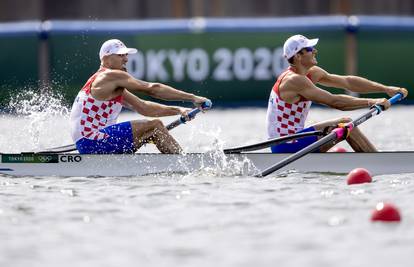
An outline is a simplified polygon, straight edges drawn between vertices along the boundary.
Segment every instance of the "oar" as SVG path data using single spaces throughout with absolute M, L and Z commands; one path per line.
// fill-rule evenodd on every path
M 284 167 L 294 161 L 295 161 L 327 144 L 335 140 L 342 140 L 346 139 L 346 127 L 350 131 L 367 120 L 381 113 L 384 109 L 384 107 L 379 105 L 374 105 L 370 110 L 356 119 L 346 124 L 345 127 L 339 127 L 335 129 L 330 133 L 314 143 L 306 147 L 263 171 L 255 176 L 258 177 L 263 177 L 268 175 Z M 390 98 L 389 101 L 392 105 L 401 99 L 403 95 L 399 93 Z
M 188 116 L 187 117 L 183 116 L 172 122 L 165 127 L 169 130 L 170 130 L 182 124 L 184 124 L 188 121 L 194 118 L 199 112 L 210 109 L 212 106 L 212 102 L 209 100 L 202 104 L 200 108 L 196 108 L 188 112 Z M 41 151 L 37 151 L 34 153 L 63 153 L 75 151 L 77 150 L 75 144 L 71 144 L 69 145 L 61 146 L 59 147 L 51 148 Z
M 289 135 L 281 137 L 275 138 L 269 140 L 254 144 L 243 146 L 232 148 L 224 149 L 223 152 L 228 154 L 232 153 L 236 153 L 252 151 L 258 150 L 287 142 L 293 140 L 309 136 L 320 136 L 324 135 L 324 131 L 309 131 L 311 132 L 306 132 Z
M 169 130 L 170 130 L 182 124 L 184 124 L 188 121 L 192 119 L 200 112 L 206 110 L 211 109 L 212 105 L 212 102 L 209 100 L 202 104 L 200 108 L 196 108 L 192 110 L 188 113 L 188 118 L 182 116 L 178 119 L 172 122 L 165 127 Z
M 57 147 L 47 149 L 43 151 L 36 151 L 33 153 L 62 153 L 71 152 L 77 150 L 75 144 L 71 144 L 69 145 L 68 145 Z

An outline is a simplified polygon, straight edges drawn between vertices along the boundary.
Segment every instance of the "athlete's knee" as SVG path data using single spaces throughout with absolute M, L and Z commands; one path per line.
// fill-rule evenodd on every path
M 359 127 L 354 127 L 350 133 L 350 134 L 354 136 L 357 135 L 361 135 L 363 134 L 361 130 L 360 131 Z
M 339 118 L 338 121 L 340 123 L 345 123 L 350 122 L 353 120 L 349 117 L 341 117 L 343 118 Z
M 154 129 L 161 129 L 165 128 L 163 122 L 159 119 L 154 119 L 150 121 L 153 126 Z

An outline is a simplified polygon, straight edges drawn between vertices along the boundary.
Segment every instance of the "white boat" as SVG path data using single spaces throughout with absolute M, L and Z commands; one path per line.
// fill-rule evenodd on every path
M 118 177 L 150 175 L 162 173 L 189 173 L 197 171 L 212 171 L 227 175 L 255 175 L 290 155 L 289 154 L 254 153 L 226 154 L 219 152 L 212 152 L 208 153 L 190 153 L 182 155 L 151 153 L 116 155 L 45 154 L 24 153 L 20 154 L 1 154 L 0 174 L 15 176 L 48 176 L 71 177 L 78 176 L 82 177 L 89 176 L 114 176 Z M 294 170 L 301 172 L 347 173 L 358 167 L 366 168 L 372 175 L 387 174 L 414 173 L 414 151 L 398 152 L 356 153 L 352 152 L 344 153 L 312 153 L 284 167 L 275 174 L 288 170 Z

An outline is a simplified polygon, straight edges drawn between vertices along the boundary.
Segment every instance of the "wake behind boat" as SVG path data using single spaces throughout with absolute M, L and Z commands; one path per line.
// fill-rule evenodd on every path
M 161 173 L 190 173 L 198 171 L 206 171 L 210 170 L 228 175 L 238 175 L 251 176 L 256 175 L 273 164 L 282 160 L 291 154 L 253 153 L 227 154 L 220 152 L 212 152 L 210 153 L 189 153 L 184 155 L 151 153 L 114 155 L 116 154 L 98 155 L 60 154 L 40 154 L 32 153 L 10 154 L 1 154 L 0 174 L 16 176 L 56 176 L 60 177 L 113 176 L 120 177 L 150 175 Z M 346 153 L 312 153 L 307 156 L 297 160 L 279 170 L 278 173 L 288 170 L 295 170 L 299 172 L 314 172 L 347 173 L 358 166 L 368 169 L 372 175 L 410 173 L 414 173 L 414 151 L 399 151 L 393 152 L 359 153 L 352 152 Z

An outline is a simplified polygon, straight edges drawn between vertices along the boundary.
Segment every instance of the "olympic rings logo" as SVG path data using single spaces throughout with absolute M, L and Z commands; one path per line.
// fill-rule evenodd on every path
M 38 156 L 39 161 L 43 163 L 46 163 L 52 161 L 53 157 L 51 155 L 47 156 L 45 156 L 41 155 L 43 156 Z

